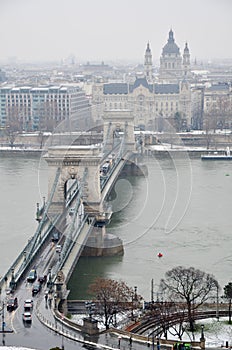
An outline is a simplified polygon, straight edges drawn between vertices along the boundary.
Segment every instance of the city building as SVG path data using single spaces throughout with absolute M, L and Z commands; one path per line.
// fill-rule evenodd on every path
M 181 56 L 179 48 L 175 42 L 173 30 L 170 30 L 168 40 L 166 44 L 162 50 L 162 54 L 160 58 L 159 81 L 165 83 L 177 83 L 183 78 L 187 79 L 191 79 L 190 68 L 190 55 L 187 42 L 185 45 L 183 57 Z
M 213 83 L 204 88 L 204 124 L 205 122 L 204 128 L 209 129 L 227 129 L 232 128 L 232 88 L 231 83 Z
M 44 86 L 34 87 L 22 86 L 16 87 L 4 86 L 0 87 L 0 125 L 2 128 L 9 127 L 19 130 L 29 131 L 36 130 L 42 130 L 51 131 L 64 120 L 64 128 L 68 129 L 72 127 L 83 127 L 85 128 L 89 118 L 89 102 L 84 92 L 79 87 L 73 86 L 62 86 Z
M 167 44 L 163 47 L 162 54 L 160 58 L 160 67 L 158 77 L 153 77 L 152 53 L 149 42 L 147 44 L 144 62 L 144 72 L 143 76 L 137 76 L 133 82 L 98 83 L 94 85 L 92 90 L 93 118 L 96 124 L 101 124 L 104 111 L 118 111 L 128 109 L 133 113 L 135 124 L 138 128 L 159 131 L 163 131 L 172 127 L 179 131 L 182 130 L 187 130 L 194 125 L 198 125 L 192 118 L 200 119 L 202 113 L 198 110 L 202 100 L 202 94 L 197 88 L 191 89 L 190 55 L 187 43 L 186 42 L 182 58 L 179 48 L 175 42 L 173 31 L 170 30 Z

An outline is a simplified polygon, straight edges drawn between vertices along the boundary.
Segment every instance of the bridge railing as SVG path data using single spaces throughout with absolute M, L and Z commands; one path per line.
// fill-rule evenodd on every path
M 62 269 L 69 256 L 69 255 L 73 248 L 76 243 L 76 241 L 78 237 L 86 223 L 88 216 L 88 214 L 86 214 L 82 221 L 80 226 L 75 230 L 73 239 L 71 239 L 69 240 L 69 244 L 67 250 L 64 252 L 61 260 L 56 268 L 56 272 Z M 80 247 L 81 251 L 83 248 L 84 247 Z M 86 239 L 87 241 L 87 236 Z

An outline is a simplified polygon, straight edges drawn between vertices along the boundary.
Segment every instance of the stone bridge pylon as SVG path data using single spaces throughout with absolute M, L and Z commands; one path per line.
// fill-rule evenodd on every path
M 121 131 L 123 134 L 124 150 L 134 152 L 135 150 L 134 122 L 134 117 L 132 114 L 131 110 L 126 109 L 124 110 L 120 110 L 114 109 L 116 110 L 105 110 L 103 116 L 104 127 L 103 130 L 104 134 L 103 138 L 106 151 L 107 150 L 111 150 L 115 143 L 115 139 L 120 135 L 118 135 Z
M 100 167 L 100 161 L 102 156 L 100 153 L 100 147 L 91 145 L 87 146 L 56 146 L 48 148 L 48 152 L 44 157 L 48 165 L 49 174 L 48 193 L 48 197 L 51 193 L 55 179 L 57 170 L 59 167 L 61 171 L 53 198 L 52 202 L 49 208 L 48 214 L 52 216 L 53 215 L 63 212 L 67 198 L 66 199 L 67 188 L 67 184 L 70 179 L 76 179 L 82 188 L 82 197 L 86 210 L 90 212 L 98 212 L 101 210 L 100 206 L 101 200 L 100 179 L 99 175 Z M 83 184 L 83 178 L 86 171 L 86 175 Z

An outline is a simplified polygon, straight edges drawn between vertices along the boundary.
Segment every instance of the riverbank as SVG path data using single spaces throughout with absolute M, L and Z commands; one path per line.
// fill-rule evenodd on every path
M 7 156 L 14 155 L 18 155 L 18 156 L 27 154 L 28 155 L 41 155 L 42 151 L 43 152 L 45 151 L 42 149 L 30 147 L 23 147 L 11 146 L 13 147 L 7 146 L 0 146 L 0 155 L 2 156 L 6 155 Z
M 144 154 L 147 156 L 153 156 L 157 158 L 165 158 L 170 157 L 168 158 L 184 157 L 188 156 L 190 158 L 201 158 L 201 155 L 206 154 L 211 154 L 216 153 L 219 155 L 224 155 L 226 151 L 226 149 L 222 148 L 217 148 L 216 150 L 213 146 L 213 148 L 199 147 L 180 146 L 167 143 L 163 143 L 165 144 L 154 145 L 144 148 Z
M 225 154 L 225 149 L 221 148 L 216 150 L 215 148 L 210 148 L 208 149 L 204 147 L 197 147 L 181 146 L 169 144 L 155 145 L 145 147 L 143 151 L 143 155 L 148 156 L 153 156 L 157 158 L 176 157 L 182 157 L 187 155 L 191 158 L 201 158 L 201 155 L 204 154 L 217 152 L 217 154 Z M 9 156 L 13 154 L 20 156 L 25 154 L 30 155 L 36 155 L 36 154 L 40 155 L 44 152 L 46 152 L 46 148 L 29 147 L 25 145 L 19 146 L 15 145 L 11 146 L 0 146 L 0 155 L 4 155 Z

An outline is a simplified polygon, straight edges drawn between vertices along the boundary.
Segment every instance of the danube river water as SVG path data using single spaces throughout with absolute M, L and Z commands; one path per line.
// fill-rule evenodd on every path
M 116 235 L 121 238 L 124 244 L 124 255 L 119 257 L 80 258 L 69 284 L 70 291 L 70 298 L 81 299 L 87 296 L 88 285 L 98 276 L 124 280 L 131 287 L 137 286 L 138 292 L 148 301 L 151 296 L 151 280 L 154 280 L 154 293 L 156 298 L 160 280 L 167 271 L 178 265 L 188 267 L 192 266 L 215 276 L 222 288 L 232 279 L 232 261 L 231 238 L 232 231 L 231 216 L 232 181 L 232 162 L 227 161 L 201 161 L 201 159 L 190 159 L 185 154 L 181 157 L 164 159 L 147 158 L 143 160 L 148 168 L 148 177 L 130 177 L 118 180 L 111 201 L 114 212 L 111 223 L 107 227 L 107 231 Z M 43 196 L 47 197 L 47 164 L 38 157 L 28 157 L 26 153 L 21 156 L 0 156 L 0 184 L 1 188 L 0 205 L 1 210 L 0 231 L 0 253 L 1 259 L 0 274 L 4 273 L 35 231 L 37 224 L 35 220 L 36 202 L 43 203 Z M 162 257 L 157 257 L 160 252 Z

